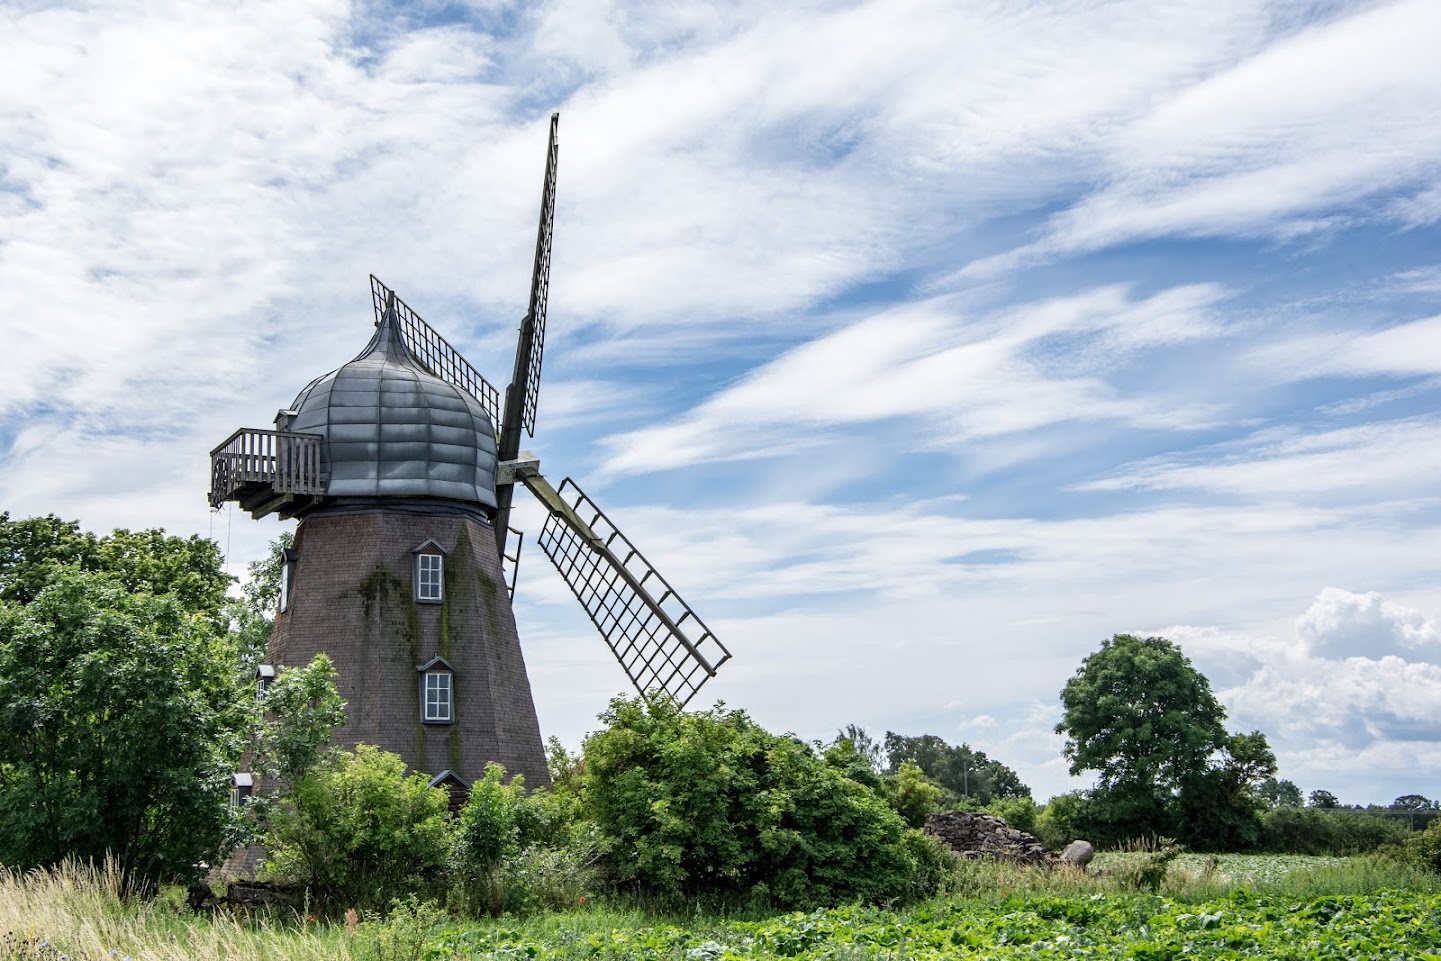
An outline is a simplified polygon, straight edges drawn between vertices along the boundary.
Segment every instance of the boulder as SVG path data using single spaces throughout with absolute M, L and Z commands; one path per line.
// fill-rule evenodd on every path
M 1094 846 L 1090 842 L 1083 840 L 1075 840 L 1067 846 L 1060 856 L 1061 862 L 1077 866 L 1083 869 L 1091 862 L 1095 854 Z

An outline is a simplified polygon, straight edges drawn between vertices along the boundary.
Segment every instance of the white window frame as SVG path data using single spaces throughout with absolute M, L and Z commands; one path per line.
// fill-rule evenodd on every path
M 421 702 L 422 722 L 432 724 L 448 724 L 454 722 L 454 679 L 453 672 L 446 670 L 428 670 L 421 674 Z
M 444 599 L 444 555 L 437 552 L 421 552 L 416 555 L 415 582 L 415 596 L 417 601 L 425 603 L 441 603 Z

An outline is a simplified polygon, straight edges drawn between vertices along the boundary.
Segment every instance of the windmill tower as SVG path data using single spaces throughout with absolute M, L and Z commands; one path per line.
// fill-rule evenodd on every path
M 348 714 L 337 744 L 376 744 L 455 792 L 463 792 L 492 760 L 536 786 L 549 784 L 540 732 L 511 604 L 521 541 L 506 555 L 510 509 L 517 484 L 536 495 L 549 514 L 538 540 L 639 692 L 664 692 L 684 704 L 730 655 L 693 611 L 570 478 L 555 489 L 541 474 L 537 457 L 520 449 L 522 429 L 534 437 L 545 327 L 556 180 L 558 114 L 552 116 L 529 303 L 503 405 L 498 391 L 388 287 L 371 277 L 376 331 L 355 359 L 312 381 L 277 415 L 274 430 L 241 429 L 212 451 L 211 507 L 233 500 L 257 519 L 272 513 L 301 521 L 283 567 L 281 594 L 259 686 L 287 666 L 301 666 L 323 651 L 336 667 Z

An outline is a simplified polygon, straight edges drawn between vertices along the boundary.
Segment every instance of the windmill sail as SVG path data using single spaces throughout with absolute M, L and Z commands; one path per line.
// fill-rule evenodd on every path
M 639 692 L 646 694 L 662 691 L 684 706 L 732 655 L 666 581 L 570 478 L 564 479 L 558 492 L 537 472 L 519 474 L 519 478 L 551 511 L 539 537 L 540 545 L 574 593 Z
M 544 176 L 535 257 L 526 321 L 530 325 L 528 350 L 523 375 L 524 390 L 520 422 L 530 436 L 534 436 L 546 319 L 557 178 L 559 114 L 552 114 L 546 169 Z M 519 383 L 522 375 L 518 357 L 514 383 Z
M 505 405 L 497 441 L 498 457 L 503 462 L 514 460 L 519 453 L 522 427 L 534 436 L 547 309 L 557 175 L 559 113 L 551 116 L 546 168 L 543 181 L 537 240 L 528 308 L 520 327 L 511 380 L 505 392 Z M 496 536 L 499 553 L 505 555 L 514 486 L 506 482 L 497 486 Z
M 489 416 L 498 434 L 500 429 L 500 413 L 499 392 L 475 368 L 386 285 L 371 274 L 371 290 L 377 325 L 382 322 L 387 309 L 393 307 L 396 312 L 405 345 L 418 360 L 436 376 L 448 383 L 467 392 L 479 402 Z

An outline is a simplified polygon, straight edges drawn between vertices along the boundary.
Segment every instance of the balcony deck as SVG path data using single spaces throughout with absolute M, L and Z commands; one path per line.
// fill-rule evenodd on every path
M 213 509 L 233 500 L 257 519 L 276 512 L 287 518 L 316 502 L 324 495 L 326 483 L 322 463 L 323 435 L 242 428 L 211 452 L 212 478 L 209 501 Z

